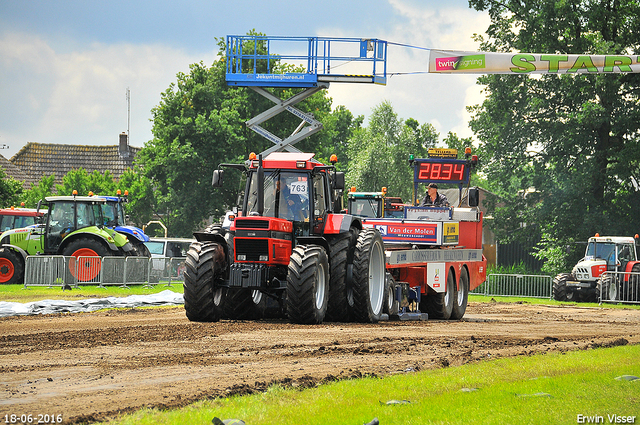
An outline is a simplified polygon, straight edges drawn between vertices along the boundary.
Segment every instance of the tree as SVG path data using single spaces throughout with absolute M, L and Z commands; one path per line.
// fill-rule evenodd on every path
M 32 185 L 30 189 L 25 192 L 25 206 L 29 208 L 36 208 L 39 201 L 53 195 L 53 188 L 55 180 L 55 175 L 51 174 L 53 175 L 47 176 L 43 176 L 36 186 Z
M 189 74 L 179 73 L 176 81 L 161 96 L 161 101 L 153 110 L 153 137 L 139 153 L 138 159 L 143 175 L 150 180 L 154 188 L 154 213 L 161 217 L 172 236 L 188 236 L 211 216 L 219 217 L 237 202 L 237 196 L 242 183 L 238 173 L 230 179 L 231 173 L 225 174 L 225 188 L 214 190 L 211 185 L 212 172 L 222 162 L 239 163 L 247 159 L 250 152 L 261 152 L 274 145 L 246 127 L 245 122 L 273 106 L 272 102 L 247 88 L 226 86 L 225 40 L 219 40 L 219 58 L 209 68 L 202 63 L 191 64 Z M 304 151 L 318 152 L 318 160 L 328 160 L 335 140 L 340 140 L 342 145 L 358 121 L 345 108 L 337 108 L 334 116 L 331 112 L 331 99 L 323 92 L 319 92 L 297 105 L 300 110 L 311 113 L 322 122 L 328 122 L 329 132 L 322 131 L 300 142 L 296 147 Z M 300 123 L 300 119 L 289 113 L 282 113 L 260 125 L 266 130 L 283 139 L 289 136 Z M 296 94 L 301 89 L 267 89 L 282 100 Z M 268 63 L 274 68 L 270 72 L 291 71 L 291 67 L 274 59 Z M 266 54 L 266 46 L 260 45 L 257 50 Z M 248 44 L 244 49 L 253 49 Z M 253 66 L 250 62 L 242 66 Z
M 496 222 L 502 221 L 504 228 L 498 235 L 503 240 L 525 233 L 539 233 L 542 237 L 540 256 L 545 259 L 554 256 L 555 265 L 563 263 L 557 259 L 558 248 L 586 238 L 594 233 L 627 235 L 636 233 L 640 223 L 640 217 L 634 213 L 639 208 L 640 152 L 638 136 L 640 128 L 640 76 L 636 74 L 575 74 L 545 75 L 539 77 L 490 75 L 479 78 L 478 83 L 486 85 L 487 97 L 483 104 L 470 108 L 474 115 L 470 124 L 486 151 L 484 169 L 492 190 L 507 200 L 506 206 L 495 213 Z M 477 10 L 488 10 L 491 20 L 486 39 L 480 37 L 482 50 L 557 53 L 619 54 L 637 53 L 640 40 L 640 22 L 637 18 L 640 8 L 637 0 L 572 1 L 538 0 L 470 0 L 470 5 Z
M 4 207 L 19 206 L 22 201 L 21 199 L 23 194 L 22 183 L 16 180 L 12 177 L 7 178 L 6 174 L 2 168 L 0 168 L 0 205 L 3 205 Z
M 390 196 L 399 196 L 406 201 L 413 199 L 413 176 L 412 171 L 407 162 L 411 154 L 420 157 L 426 155 L 428 147 L 435 146 L 438 135 L 430 124 L 419 126 L 417 120 L 411 119 L 404 122 L 399 118 L 388 101 L 384 101 L 378 106 L 373 108 L 368 127 L 357 129 L 349 142 L 349 155 L 350 159 L 347 176 L 347 186 L 355 186 L 358 191 L 380 191 L 382 187 L 387 187 Z

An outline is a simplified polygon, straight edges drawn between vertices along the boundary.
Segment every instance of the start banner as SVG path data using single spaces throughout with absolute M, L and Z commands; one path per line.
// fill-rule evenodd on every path
M 633 73 L 640 72 L 640 56 L 636 55 L 575 55 L 524 53 L 470 52 L 432 49 L 430 52 L 429 73 L 497 74 L 526 74 L 605 73 Z

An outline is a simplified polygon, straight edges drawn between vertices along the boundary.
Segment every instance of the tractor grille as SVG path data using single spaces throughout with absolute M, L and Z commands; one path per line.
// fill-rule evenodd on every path
M 238 255 L 246 255 L 246 261 L 259 261 L 260 255 L 266 255 L 268 259 L 269 251 L 268 239 L 252 239 L 234 238 L 235 246 L 235 251 L 236 259 Z
M 264 220 L 254 219 L 256 220 L 236 218 L 235 223 L 236 228 L 242 228 L 265 229 L 269 229 L 269 220 Z

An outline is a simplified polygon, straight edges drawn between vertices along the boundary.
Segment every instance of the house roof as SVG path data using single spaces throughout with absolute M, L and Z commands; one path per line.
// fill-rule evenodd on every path
M 23 188 L 27 189 L 31 186 L 25 182 L 28 178 L 28 176 L 24 171 L 15 165 L 7 159 L 4 156 L 0 155 L 0 168 L 2 168 L 6 175 L 6 177 L 13 177 L 15 180 L 23 182 Z
M 70 171 L 82 168 L 89 173 L 96 171 L 103 173 L 107 170 L 117 179 L 129 168 L 133 168 L 134 159 L 141 148 L 124 145 L 70 145 L 29 142 L 17 153 L 10 160 L 13 165 L 22 170 L 26 177 L 29 189 L 32 185 L 37 185 L 43 176 L 55 175 L 55 184 L 61 184 L 63 176 Z

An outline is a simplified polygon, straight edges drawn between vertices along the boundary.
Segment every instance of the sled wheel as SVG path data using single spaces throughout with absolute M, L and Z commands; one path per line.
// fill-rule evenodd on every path
M 469 287 L 469 275 L 466 267 L 463 267 L 461 272 L 460 279 L 458 287 L 454 293 L 454 299 L 452 311 L 450 319 L 457 320 L 461 319 L 465 313 L 468 301 Z
M 385 302 L 383 308 L 383 313 L 387 314 L 390 316 L 399 316 L 399 301 L 395 297 L 395 292 L 396 285 L 394 280 L 390 273 L 386 273 L 386 287 Z
M 448 320 L 451 316 L 454 302 L 455 282 L 454 270 L 450 269 L 447 274 L 447 278 L 445 291 L 440 293 L 431 291 L 431 290 L 424 296 L 420 304 L 420 309 L 428 313 L 429 318 Z

